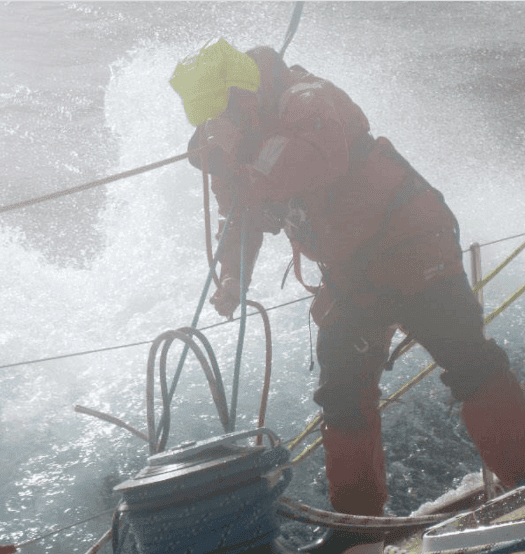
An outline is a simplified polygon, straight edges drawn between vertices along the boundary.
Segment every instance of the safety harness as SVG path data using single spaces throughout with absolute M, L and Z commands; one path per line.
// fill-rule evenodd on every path
M 408 204 L 415 196 L 431 190 L 446 207 L 443 194 L 433 187 L 394 149 L 383 149 L 382 154 L 398 163 L 407 170 L 408 175 L 397 191 L 394 198 L 387 208 L 377 231 L 364 245 L 359 248 L 347 265 L 347 272 L 348 280 L 354 282 L 363 279 L 369 263 L 380 256 L 389 256 L 402 249 L 422 239 L 427 233 L 405 239 L 386 251 L 382 251 L 382 241 L 387 236 L 388 226 L 395 211 Z M 357 351 L 364 354 L 368 351 L 368 343 L 365 337 L 361 337 L 361 326 L 360 315 L 363 309 L 348 299 L 348 295 L 339 290 L 331 278 L 329 272 L 320 263 L 319 265 L 323 276 L 322 280 L 331 291 L 334 298 L 333 305 L 339 302 L 344 302 L 346 308 L 356 314 L 355 323 L 349 332 L 349 337 Z M 366 160 L 375 142 L 372 136 L 368 134 L 362 137 L 350 151 L 351 165 Z M 295 276 L 305 289 L 315 295 L 319 294 L 320 286 L 311 286 L 306 284 L 303 279 L 301 269 L 301 246 L 299 241 L 291 241 L 293 251 L 292 262 Z M 405 347 L 414 339 L 410 332 L 395 349 L 382 367 L 386 370 L 392 370 L 395 362 Z M 458 245 L 460 240 L 459 225 L 454 215 L 448 210 L 452 215 L 454 223 L 454 232 Z M 376 290 L 377 293 L 392 295 L 393 291 Z

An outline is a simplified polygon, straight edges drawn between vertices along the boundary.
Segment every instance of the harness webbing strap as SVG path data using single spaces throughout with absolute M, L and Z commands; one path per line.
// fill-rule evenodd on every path
M 305 284 L 302 277 L 301 266 L 301 253 L 299 244 L 296 240 L 291 240 L 292 249 L 293 255 L 293 264 L 294 274 L 298 282 L 308 291 L 313 294 L 317 294 L 320 287 L 316 286 L 312 286 Z

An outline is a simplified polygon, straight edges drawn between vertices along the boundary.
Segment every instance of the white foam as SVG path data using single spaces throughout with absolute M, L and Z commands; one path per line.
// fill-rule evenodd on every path
M 464 476 L 458 488 L 450 490 L 432 502 L 427 502 L 422 505 L 415 511 L 409 514 L 414 517 L 427 514 L 433 510 L 454 501 L 483 484 L 483 479 L 481 471 L 476 473 L 471 473 Z

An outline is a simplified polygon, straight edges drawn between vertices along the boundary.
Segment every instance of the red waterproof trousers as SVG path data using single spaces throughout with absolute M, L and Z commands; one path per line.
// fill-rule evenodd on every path
M 334 509 L 346 513 L 381 516 L 387 497 L 384 454 L 382 449 L 379 406 L 382 365 L 386 361 L 395 324 L 399 324 L 421 344 L 444 370 L 441 377 L 456 399 L 463 401 L 463 415 L 468 431 L 488 466 L 506 485 L 513 486 L 525 478 L 525 399 L 517 381 L 509 371 L 509 359 L 493 340 L 487 340 L 483 333 L 482 309 L 473 294 L 465 274 L 447 276 L 445 272 L 429 280 L 427 286 L 412 294 L 395 290 L 378 296 L 372 305 L 362 306 L 367 286 L 354 283 L 354 297 L 351 289 L 337 301 L 320 324 L 317 351 L 321 371 L 319 387 L 314 394 L 314 400 L 323 408 L 324 424 L 322 429 L 330 496 Z M 402 263 L 403 254 L 391 263 L 392 275 L 405 273 Z M 450 252 L 449 239 L 445 235 L 432 237 L 435 242 L 442 245 L 442 252 Z M 365 341 L 369 348 L 363 352 Z M 368 290 L 374 285 L 369 280 Z

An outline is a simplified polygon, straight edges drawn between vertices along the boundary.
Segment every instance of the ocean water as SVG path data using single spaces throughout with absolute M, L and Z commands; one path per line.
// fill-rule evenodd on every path
M 190 324 L 206 275 L 200 174 L 183 162 L 87 192 L 0 215 L 0 500 L 0 541 L 21 543 L 113 507 L 118 499 L 110 489 L 143 467 L 148 449 L 140 439 L 101 421 L 73 412 L 76 403 L 116 415 L 140 430 L 145 430 L 145 376 L 149 342 L 165 330 Z M 223 36 L 241 50 L 262 43 L 280 49 L 294 5 L 286 2 L 131 2 L 61 3 L 5 2 L 0 5 L 0 172 L 0 206 L 73 186 L 182 153 L 192 130 L 168 81 L 178 61 L 214 36 Z M 525 5 L 520 2 L 307 2 L 296 37 L 286 52 L 286 63 L 298 63 L 344 88 L 368 115 L 374 135 L 386 135 L 422 174 L 441 190 L 460 221 L 463 247 L 525 232 L 523 170 L 525 159 Z M 311 398 L 318 371 L 309 372 L 308 302 L 301 302 L 270 312 L 274 342 L 274 366 L 267 425 L 285 438 L 295 436 L 317 409 Z M 190 358 L 173 403 L 172 445 L 189 438 L 200 439 L 223 433 L 201 370 Z M 291 252 L 281 236 L 266 239 L 249 296 L 269 307 L 306 295 L 291 278 L 282 291 L 279 286 Z M 243 361 L 237 429 L 255 426 L 264 362 L 263 328 L 257 318 L 250 318 Z M 22 552 L 83 553 L 109 526 L 110 514 L 25 548 Z M 515 364 L 523 360 L 523 300 L 490 326 L 488 332 L 505 344 Z M 207 335 L 216 350 L 229 394 L 237 334 L 236 323 L 211 329 Z M 524 260 L 517 259 L 485 292 L 487 314 L 523 282 Z M 383 379 L 384 394 L 391 392 L 429 360 L 417 349 Z M 488 271 L 520 244 L 518 239 L 482 248 L 484 271 Z M 33 363 L 23 362 L 130 344 L 135 346 Z M 201 318 L 201 327 L 221 321 L 207 303 Z M 438 381 L 414 391 L 415 401 L 422 401 Z M 316 277 L 312 267 L 306 277 Z

